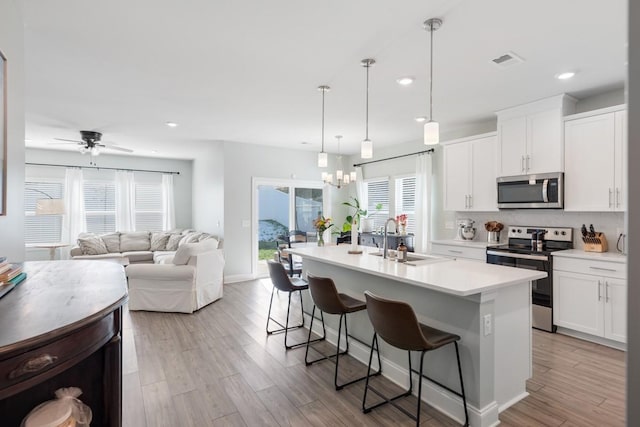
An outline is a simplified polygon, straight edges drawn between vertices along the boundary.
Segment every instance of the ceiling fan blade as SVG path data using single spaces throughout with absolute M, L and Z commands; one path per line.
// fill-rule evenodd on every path
M 115 145 L 109 144 L 104 144 L 103 146 L 108 149 L 116 150 L 126 152 L 132 152 L 135 151 L 127 148 L 121 147 Z
M 58 138 L 54 138 L 55 140 L 67 142 L 71 142 L 75 143 L 84 144 L 84 142 L 82 141 L 66 139 Z

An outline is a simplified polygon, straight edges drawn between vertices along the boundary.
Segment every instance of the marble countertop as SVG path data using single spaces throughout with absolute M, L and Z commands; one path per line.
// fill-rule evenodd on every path
M 571 249 L 569 250 L 555 251 L 551 253 L 555 257 L 562 257 L 584 259 L 589 260 L 608 261 L 606 262 L 627 263 L 627 256 L 623 254 L 616 252 L 604 252 L 600 253 L 596 252 L 588 252 L 578 249 Z
M 360 246 L 363 254 L 349 254 L 350 245 L 339 245 L 335 246 L 294 248 L 288 250 L 301 257 L 350 269 L 458 296 L 468 296 L 496 290 L 512 285 L 547 277 L 547 273 L 538 271 L 481 263 L 470 260 L 457 260 L 441 257 L 430 256 L 433 262 L 409 265 L 372 255 L 378 249 Z

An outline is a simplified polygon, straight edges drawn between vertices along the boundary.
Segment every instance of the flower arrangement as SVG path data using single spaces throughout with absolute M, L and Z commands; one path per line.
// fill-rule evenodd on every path
M 406 226 L 407 225 L 407 221 L 408 219 L 406 214 L 401 214 L 397 216 L 396 215 L 395 221 L 400 225 Z
M 333 226 L 335 224 L 331 223 L 331 218 L 326 218 L 323 216 L 318 216 L 318 218 L 313 221 L 313 225 L 316 230 L 320 233 L 322 233 Z

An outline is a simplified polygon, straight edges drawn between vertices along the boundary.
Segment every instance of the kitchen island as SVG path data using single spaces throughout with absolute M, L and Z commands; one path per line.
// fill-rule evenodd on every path
M 461 359 L 471 425 L 484 427 L 497 424 L 499 413 L 527 395 L 526 380 L 531 377 L 532 362 L 531 327 L 531 281 L 546 277 L 544 272 L 498 266 L 471 261 L 418 255 L 411 264 L 403 264 L 371 254 L 376 249 L 360 247 L 365 253 L 358 255 L 348 254 L 349 245 L 337 246 L 293 248 L 291 252 L 303 258 L 304 272 L 319 276 L 332 278 L 340 291 L 362 300 L 365 289 L 384 297 L 405 301 L 411 304 L 421 322 L 460 335 Z M 425 361 L 426 374 L 454 389 L 460 390 L 453 349 L 443 348 L 427 354 Z M 425 380 L 423 392 L 424 400 L 459 421 L 464 420 L 462 401 L 458 397 Z M 408 383 L 408 374 L 406 352 L 390 347 L 383 342 L 380 347 L 383 364 L 383 375 L 405 387 Z M 351 335 L 370 343 L 373 332 L 366 312 L 351 314 L 349 328 Z M 352 341 L 350 354 L 364 363 L 368 362 L 369 348 Z M 335 343 L 337 320 L 326 316 L 329 340 Z M 306 294 L 307 304 L 312 302 Z

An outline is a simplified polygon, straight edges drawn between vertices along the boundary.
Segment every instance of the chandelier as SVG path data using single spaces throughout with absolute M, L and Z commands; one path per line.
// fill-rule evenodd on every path
M 351 183 L 356 181 L 356 171 L 348 172 L 344 172 L 343 161 L 340 148 L 340 142 L 343 137 L 341 135 L 337 135 L 336 138 L 338 142 L 338 152 L 336 169 L 335 176 L 335 184 L 334 181 L 334 174 L 322 172 L 322 179 L 325 184 L 331 185 L 340 188 Z

